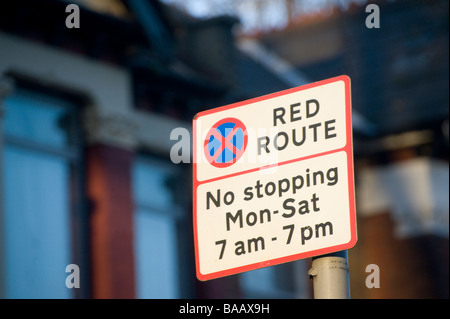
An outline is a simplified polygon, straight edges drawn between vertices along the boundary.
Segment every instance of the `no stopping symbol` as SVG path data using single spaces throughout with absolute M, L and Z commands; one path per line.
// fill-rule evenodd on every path
M 204 142 L 204 150 L 207 161 L 212 165 L 220 168 L 227 167 L 237 162 L 241 157 L 245 151 L 248 141 L 248 136 L 246 127 L 241 121 L 235 118 L 226 118 L 219 121 L 212 126 L 207 135 Z

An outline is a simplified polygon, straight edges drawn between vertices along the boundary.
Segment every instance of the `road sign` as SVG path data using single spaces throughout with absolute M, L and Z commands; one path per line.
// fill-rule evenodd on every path
M 350 82 L 346 75 L 202 112 L 195 117 L 193 123 L 193 186 L 194 190 L 193 215 L 197 277 L 201 280 L 207 280 L 263 267 L 351 248 L 357 241 L 354 194 Z

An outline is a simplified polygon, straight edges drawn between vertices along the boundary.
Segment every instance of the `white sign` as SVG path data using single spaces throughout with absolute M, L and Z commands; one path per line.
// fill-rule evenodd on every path
M 346 75 L 319 82 L 199 113 L 193 120 L 194 141 L 193 185 L 194 189 L 194 230 L 197 276 L 200 280 L 207 280 L 267 266 L 351 248 L 357 241 L 354 196 L 350 80 Z

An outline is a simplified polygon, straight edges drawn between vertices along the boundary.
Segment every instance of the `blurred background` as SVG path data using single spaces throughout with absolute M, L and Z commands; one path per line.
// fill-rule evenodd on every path
M 169 151 L 178 140 L 169 139 L 173 128 L 182 127 L 191 132 L 193 116 L 200 111 L 344 74 L 352 79 L 353 124 L 358 242 L 349 252 L 351 298 L 448 298 L 449 243 L 449 1 L 443 0 L 366 1 L 362 0 L 70 0 L 0 1 L 0 298 L 312 298 L 312 284 L 307 275 L 311 260 L 302 260 L 205 282 L 196 280 L 192 227 L 192 163 L 171 163 Z M 80 288 L 66 288 L 66 265 L 79 265 Z M 380 271 L 380 288 L 368 288 L 366 266 L 376 264 Z M 368 28 L 366 7 L 371 2 L 379 7 L 379 28 Z M 78 11 L 66 7 L 77 3 Z

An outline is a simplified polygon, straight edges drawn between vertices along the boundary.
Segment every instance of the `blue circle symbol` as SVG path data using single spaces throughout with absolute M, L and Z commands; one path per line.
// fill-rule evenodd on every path
M 237 162 L 244 152 L 246 148 L 248 139 L 247 130 L 242 122 L 234 118 L 226 118 L 216 123 L 209 131 L 204 145 L 205 153 L 208 162 L 214 166 L 219 167 L 227 167 Z

